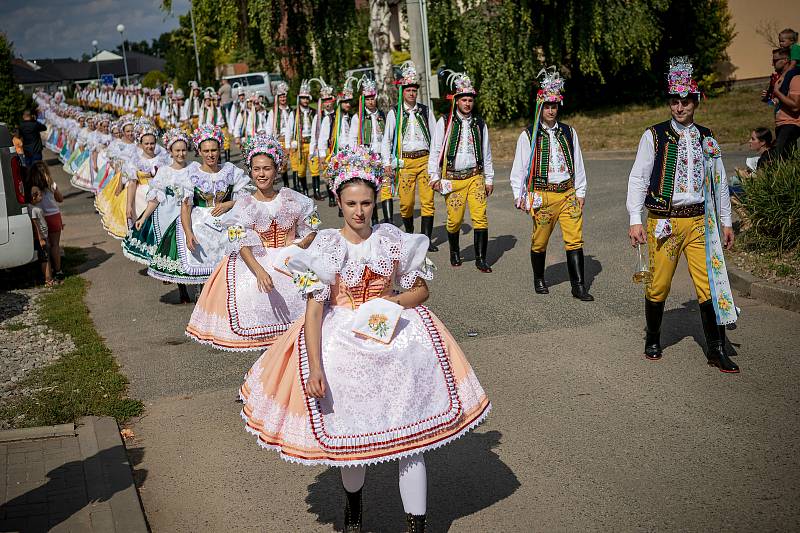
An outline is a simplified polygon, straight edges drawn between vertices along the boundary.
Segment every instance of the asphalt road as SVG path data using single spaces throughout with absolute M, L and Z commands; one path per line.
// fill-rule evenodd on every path
M 429 304 L 461 343 L 495 407 L 485 424 L 464 438 L 428 454 L 430 531 L 468 531 L 797 530 L 800 526 L 800 470 L 798 334 L 800 315 L 741 297 L 736 302 L 744 314 L 729 335 L 741 375 L 725 375 L 705 365 L 701 324 L 694 292 L 684 265 L 676 275 L 664 320 L 664 359 L 656 363 L 643 360 L 643 288 L 631 282 L 634 258 L 626 237 L 625 189 L 631 160 L 587 160 L 589 188 L 585 214 L 586 270 L 596 302 L 584 303 L 572 298 L 558 229 L 550 243 L 547 272 L 551 295 L 534 295 L 529 257 L 530 219 L 512 208 L 507 167 L 498 169 L 497 191 L 489 203 L 490 233 L 489 256 L 495 273 L 483 274 L 474 269 L 471 232 L 461 238 L 465 264 L 456 270 L 448 264 L 443 202 L 437 198 L 436 236 L 441 250 L 430 255 L 439 268 Z M 193 343 L 182 334 L 192 307 L 178 304 L 177 288 L 146 277 L 142 267 L 123 258 L 118 242 L 104 234 L 88 194 L 71 190 L 65 203 L 65 244 L 86 249 L 90 258 L 82 274 L 92 283 L 87 298 L 96 325 L 130 380 L 130 396 L 146 401 L 146 414 L 131 424 L 136 436 L 128 445 L 148 520 L 153 531 L 330 531 L 341 524 L 343 503 L 337 471 L 286 464 L 273 452 L 261 450 L 243 429 L 234 398 L 243 375 L 259 354 L 219 352 Z M 370 468 L 365 491 L 364 525 L 368 531 L 405 531 L 394 463 Z M 319 205 L 325 227 L 339 223 L 334 210 Z M 66 187 L 66 176 L 59 170 L 56 178 Z

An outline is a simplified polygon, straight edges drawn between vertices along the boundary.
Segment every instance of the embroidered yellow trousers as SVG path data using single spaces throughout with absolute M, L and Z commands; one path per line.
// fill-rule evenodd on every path
M 539 253 L 546 252 L 550 237 L 557 221 L 560 225 L 566 250 L 576 250 L 583 247 L 582 226 L 582 211 L 578 203 L 574 187 L 562 192 L 538 191 L 542 198 L 542 206 L 532 212 L 534 227 L 531 243 L 531 251 Z
M 298 148 L 290 152 L 290 156 L 291 170 L 297 173 L 298 177 L 305 178 L 308 170 L 312 176 L 318 176 L 320 173 L 319 157 L 309 157 L 310 153 L 310 143 L 302 142 Z
M 688 218 L 669 218 L 673 232 L 667 237 L 660 239 L 656 239 L 655 232 L 656 226 L 660 217 L 650 214 L 647 223 L 647 233 L 649 260 L 652 276 L 652 281 L 646 286 L 646 298 L 654 302 L 661 302 L 665 301 L 670 291 L 672 280 L 681 254 L 685 255 L 690 273 L 699 303 L 710 299 L 710 289 L 706 264 L 704 218 L 700 216 Z
M 488 221 L 486 213 L 487 200 L 483 175 L 477 175 L 466 179 L 458 180 L 452 180 L 452 191 L 446 195 L 447 218 L 446 227 L 448 233 L 457 233 L 460 229 L 464 219 L 467 206 L 469 206 L 470 215 L 473 229 L 488 229 Z
M 414 213 L 416 191 L 418 188 L 421 208 L 421 216 L 434 216 L 434 192 L 429 183 L 428 164 L 428 156 L 404 159 L 404 167 L 399 170 L 399 187 L 400 210 L 402 218 L 412 218 Z

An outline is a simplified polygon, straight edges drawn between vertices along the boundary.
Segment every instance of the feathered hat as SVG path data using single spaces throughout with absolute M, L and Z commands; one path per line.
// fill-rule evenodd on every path
M 203 93 L 203 98 L 206 99 L 211 99 L 213 100 L 215 93 L 216 95 L 216 90 L 212 87 L 206 87 Z
M 405 62 L 400 66 L 401 72 L 401 77 L 394 83 L 403 87 L 414 86 L 419 88 L 419 76 L 415 64 L 410 60 Z
M 328 85 L 320 77 L 318 80 L 320 83 L 320 98 L 322 101 L 334 99 L 334 94 L 335 90 L 333 86 Z
M 372 183 L 379 192 L 383 182 L 384 171 L 380 154 L 372 151 L 362 145 L 357 145 L 352 147 L 348 146 L 332 156 L 324 172 L 324 177 L 330 182 L 330 190 L 336 192 L 343 183 L 355 179 L 360 179 Z
M 310 80 L 306 79 L 302 79 L 301 83 L 299 88 L 298 97 L 304 97 L 311 98 L 311 91 Z
M 167 150 L 170 150 L 172 146 L 175 142 L 182 141 L 186 144 L 188 150 L 191 146 L 191 141 L 188 135 L 180 128 L 172 128 L 164 133 L 162 137 L 162 141 Z
M 275 91 L 275 96 L 288 95 L 289 89 L 289 84 L 284 81 L 280 81 L 276 84 Z
M 342 91 L 339 96 L 344 100 L 352 100 L 354 94 L 353 83 L 358 81 L 357 79 L 349 75 L 344 82 Z
M 455 99 L 462 96 L 477 96 L 477 92 L 473 85 L 470 77 L 464 72 L 456 72 L 447 70 L 444 72 L 450 72 L 446 80 L 447 83 L 453 91 L 452 96 Z
M 199 148 L 204 141 L 213 140 L 217 142 L 220 147 L 224 144 L 224 135 L 221 128 L 219 126 L 208 124 L 204 124 L 194 130 L 192 139 L 195 146 Z
M 251 167 L 251 160 L 257 155 L 267 155 L 272 159 L 276 167 L 280 167 L 285 158 L 285 152 L 279 140 L 271 135 L 262 132 L 248 138 L 243 145 L 243 150 L 245 164 L 249 171 Z
M 365 75 L 358 81 L 357 87 L 361 90 L 363 97 L 372 97 L 377 95 L 377 91 L 376 82 Z
M 676 95 L 684 98 L 691 94 L 695 94 L 699 95 L 700 91 L 696 81 L 692 79 L 693 67 L 687 56 L 679 56 L 670 58 L 669 67 L 669 71 L 667 75 L 668 87 L 668 95 Z
M 537 100 L 541 102 L 556 102 L 563 103 L 563 96 L 561 93 L 564 87 L 564 80 L 560 75 L 555 65 L 545 69 L 541 69 L 537 76 L 539 78 L 540 88 L 537 93 Z

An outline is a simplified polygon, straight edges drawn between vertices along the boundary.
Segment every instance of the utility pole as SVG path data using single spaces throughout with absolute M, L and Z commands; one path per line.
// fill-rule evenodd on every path
M 193 6 L 190 1 L 190 18 L 192 29 L 193 38 L 195 55 L 196 62 L 197 78 L 198 85 L 201 85 L 202 81 L 201 78 L 199 58 L 196 35 L 194 18 L 193 17 Z
M 411 58 L 420 73 L 420 100 L 431 108 L 431 98 L 438 98 L 438 82 L 435 76 L 431 76 L 431 68 L 430 53 L 428 41 L 426 0 L 406 0 Z

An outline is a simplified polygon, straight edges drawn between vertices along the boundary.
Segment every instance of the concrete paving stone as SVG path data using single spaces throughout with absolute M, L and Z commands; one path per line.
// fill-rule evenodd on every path
M 14 453 L 41 452 L 43 445 L 44 441 L 40 440 L 36 440 L 34 441 L 26 441 L 14 443 L 12 449 Z
M 7 453 L 7 465 L 24 465 L 26 461 L 26 454 L 23 452 L 16 452 L 12 453 Z
M 114 517 L 111 508 L 108 504 L 101 504 L 93 505 L 89 513 L 91 522 L 91 526 L 94 531 L 107 531 L 112 532 L 118 530 L 115 528 Z

